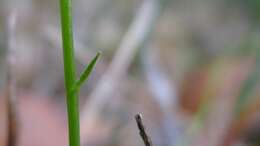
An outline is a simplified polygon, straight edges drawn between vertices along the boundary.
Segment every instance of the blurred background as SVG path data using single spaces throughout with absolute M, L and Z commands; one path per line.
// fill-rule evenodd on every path
M 99 50 L 103 53 L 87 84 L 82 88 L 80 96 L 81 120 L 81 139 L 83 146 L 143 146 L 134 118 L 135 114 L 139 113 L 143 115 L 145 126 L 155 146 L 260 146 L 260 0 L 94 0 L 73 0 L 73 12 L 75 55 L 79 74 Z M 59 0 L 0 0 L 0 136 L 0 145 L 7 145 L 8 140 L 15 141 L 17 146 L 63 146 L 68 145 L 67 138 L 66 106 L 64 84 L 59 11 Z M 15 122 L 11 124 L 16 130 L 14 136 L 8 137 L 10 106 L 13 110 L 12 115 Z M 12 104 L 8 104 L 10 90 L 14 98 Z M 11 80 L 15 81 L 10 85 Z M 7 77 L 12 74 L 11 78 Z

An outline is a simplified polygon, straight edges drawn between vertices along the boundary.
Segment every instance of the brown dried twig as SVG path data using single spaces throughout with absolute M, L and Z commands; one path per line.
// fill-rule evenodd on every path
M 147 134 L 145 130 L 145 129 L 144 125 L 142 121 L 142 117 L 141 114 L 137 114 L 135 117 L 136 122 L 139 130 L 139 133 L 145 145 L 146 146 L 153 146 L 152 143 L 151 139 L 150 138 Z
M 11 74 L 10 71 L 8 71 L 7 76 L 8 76 L 7 79 L 6 92 L 7 108 L 7 112 L 8 128 L 7 145 L 8 146 L 16 146 L 17 140 L 18 126 L 17 111 L 16 104 L 16 99 L 14 94 L 15 91 L 14 82 Z
M 16 14 L 14 10 L 13 12 L 11 12 L 7 22 L 8 22 L 6 28 L 6 35 L 7 43 L 6 48 L 8 49 L 7 54 L 7 78 L 6 89 L 7 115 L 8 128 L 7 141 L 7 146 L 15 146 L 17 145 L 18 133 L 18 116 L 17 103 L 15 85 L 15 77 L 12 69 L 15 62 L 14 49 L 13 44 L 14 46 L 14 42 L 13 37 L 15 28 Z

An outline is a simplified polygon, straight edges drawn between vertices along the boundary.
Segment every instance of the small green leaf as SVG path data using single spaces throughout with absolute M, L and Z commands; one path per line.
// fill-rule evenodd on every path
M 91 72 L 92 72 L 95 65 L 97 61 L 100 56 L 101 53 L 99 51 L 97 54 L 91 61 L 87 66 L 83 72 L 81 74 L 79 78 L 75 83 L 72 89 L 72 91 L 79 90 L 83 83 L 88 79 Z

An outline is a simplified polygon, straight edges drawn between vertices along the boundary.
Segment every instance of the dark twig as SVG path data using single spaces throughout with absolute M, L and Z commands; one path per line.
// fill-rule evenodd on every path
M 17 136 L 18 130 L 17 132 L 18 126 L 17 111 L 16 104 L 17 106 L 14 90 L 15 90 L 13 77 L 12 76 L 10 72 L 10 69 L 7 70 L 9 70 L 7 74 L 8 77 L 7 78 L 6 92 L 7 106 L 7 111 L 8 129 L 8 135 L 7 146 L 16 146 L 17 140 Z
M 139 133 L 145 145 L 146 146 L 152 146 L 152 142 L 150 138 L 146 133 L 144 125 L 142 121 L 142 119 L 141 114 L 137 114 L 135 117 L 136 121 L 139 131 Z

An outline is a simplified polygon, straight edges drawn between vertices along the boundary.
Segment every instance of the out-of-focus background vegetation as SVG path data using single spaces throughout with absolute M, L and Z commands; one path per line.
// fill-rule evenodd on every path
M 73 0 L 73 16 L 77 66 L 79 73 L 98 50 L 102 52 L 102 56 L 88 82 L 83 88 L 80 94 L 82 146 L 143 146 L 134 119 L 135 113 L 142 113 L 147 130 L 155 146 L 260 146 L 260 0 Z M 17 146 L 67 146 L 67 132 L 63 74 L 63 70 L 58 0 L 1 0 L 0 5 L 0 104 L 0 145 L 5 145 L 7 137 L 8 126 L 6 106 L 7 60 L 9 54 L 15 59 L 11 69 L 16 81 L 16 100 L 15 104 L 17 120 Z M 131 37 L 124 37 L 135 21 L 144 25 L 141 30 L 135 30 Z M 127 42 L 134 42 L 138 44 L 128 46 Z M 10 24 L 11 19 L 16 19 L 14 24 Z M 151 27 L 146 33 L 142 30 Z M 137 16 L 143 16 L 137 21 Z

